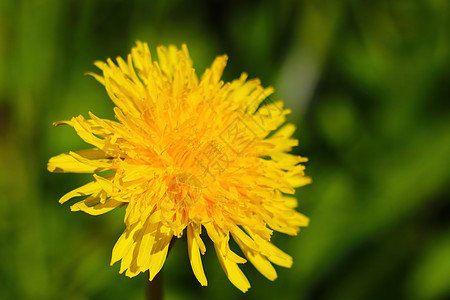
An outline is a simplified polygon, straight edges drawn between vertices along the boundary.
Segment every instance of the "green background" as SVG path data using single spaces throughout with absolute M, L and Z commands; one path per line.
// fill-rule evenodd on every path
M 0 299 L 145 299 L 146 273 L 132 279 L 118 274 L 119 265 L 109 267 L 111 250 L 123 229 L 123 208 L 99 217 L 70 212 L 69 205 L 60 206 L 57 201 L 61 195 L 89 180 L 89 175 L 53 174 L 46 171 L 47 158 L 60 153 L 89 147 L 69 127 L 53 128 L 50 123 L 91 111 L 100 117 L 113 118 L 112 104 L 102 86 L 83 73 L 95 70 L 91 62 L 126 55 L 137 39 L 148 42 L 152 51 L 159 45 L 187 43 L 199 75 L 218 54 L 228 53 L 230 60 L 223 79 L 231 80 L 244 71 L 277 89 L 276 97 L 284 100 L 293 111 L 290 120 L 298 125 L 296 136 L 301 142 L 296 152 L 308 157 L 307 170 L 314 183 L 298 190 L 299 210 L 311 218 L 311 224 L 297 237 L 274 236 L 275 243 L 295 258 L 292 269 L 277 268 L 280 277 L 274 282 L 268 281 L 248 263 L 243 268 L 253 287 L 244 295 L 230 284 L 222 270 L 209 241 L 203 259 L 210 286 L 201 288 L 190 270 L 185 239 L 177 241 L 163 269 L 166 299 L 449 299 L 450 295 L 450 219 L 449 215 L 450 139 L 449 95 L 450 89 L 450 2 L 446 0 L 400 1 L 210 1 L 188 2 L 180 1 L 0 0 Z

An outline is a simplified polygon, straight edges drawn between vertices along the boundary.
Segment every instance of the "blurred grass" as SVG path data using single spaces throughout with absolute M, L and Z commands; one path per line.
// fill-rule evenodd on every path
M 57 201 L 62 194 L 88 180 L 85 176 L 49 174 L 44 166 L 51 155 L 87 146 L 68 128 L 52 128 L 51 122 L 91 111 L 102 117 L 112 118 L 112 105 L 102 87 L 83 73 L 93 70 L 92 61 L 127 54 L 136 39 L 148 41 L 152 49 L 161 44 L 187 42 L 197 70 L 201 74 L 217 54 L 228 53 L 230 60 L 224 76 L 228 81 L 244 71 L 261 79 L 264 85 L 274 85 L 280 97 L 293 109 L 291 120 L 297 123 L 300 146 L 296 151 L 311 158 L 307 168 L 315 183 L 298 191 L 300 210 L 310 216 L 312 224 L 294 239 L 275 234 L 276 243 L 294 256 L 294 267 L 289 270 L 278 268 L 279 278 L 271 284 L 250 266 L 243 267 L 253 287 L 244 296 L 227 281 L 212 251 L 208 251 L 203 260 L 210 286 L 201 288 L 190 271 L 184 240 L 178 241 L 164 267 L 167 299 L 273 299 L 399 299 L 428 300 L 450 298 L 450 225 L 449 221 L 450 127 L 448 95 L 450 91 L 450 4 L 447 0 L 417 1 L 256 1 L 232 2 L 204 1 L 187 4 L 177 1 L 110 1 L 2 0 L 0 5 L 0 196 L 0 299 L 144 299 L 146 274 L 130 279 L 118 274 L 118 266 L 109 267 L 110 252 L 123 227 L 121 210 L 99 217 L 70 212 L 68 206 L 60 206 Z

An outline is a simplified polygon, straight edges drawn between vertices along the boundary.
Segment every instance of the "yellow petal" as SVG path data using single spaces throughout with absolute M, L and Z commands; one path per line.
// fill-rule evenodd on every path
M 191 223 L 192 228 L 196 234 L 194 235 L 198 246 L 199 246 L 201 254 L 205 254 L 206 250 L 205 244 L 204 243 L 200 236 L 201 232 L 201 225 L 195 224 L 196 223 Z
M 219 248 L 218 244 L 214 244 L 217 256 L 222 267 L 227 276 L 232 284 L 236 286 L 240 290 L 245 293 L 250 287 L 250 284 L 248 280 L 236 263 L 232 262 L 225 257 Z
M 126 276 L 131 278 L 136 276 L 141 272 L 145 272 L 145 270 L 141 270 L 137 265 L 135 257 L 134 258 L 131 262 L 125 274 Z
M 98 149 L 94 148 L 90 149 L 65 153 L 59 155 L 51 158 L 48 163 L 47 167 L 50 172 L 61 173 L 90 173 L 99 172 L 110 168 L 112 160 L 108 159 L 106 154 L 102 151 Z
M 92 72 L 88 72 L 84 74 L 90 76 L 91 76 L 95 79 L 100 83 L 103 85 L 105 85 L 105 82 L 103 76 L 96 74 Z
M 118 77 L 120 73 L 114 71 L 117 71 L 113 69 L 117 68 L 111 60 L 108 61 L 109 66 L 104 68 L 103 73 L 105 80 L 105 88 L 108 94 L 111 99 L 117 106 L 119 108 L 125 112 L 135 116 L 138 116 L 140 113 L 138 108 L 133 100 L 133 98 L 125 97 L 121 91 L 119 90 L 123 88 L 122 82 L 123 84 L 124 76 Z M 121 79 L 123 80 L 120 84 L 115 81 Z
M 212 79 L 211 83 L 215 83 L 219 82 L 220 79 L 226 66 L 228 58 L 227 55 L 221 55 L 223 56 L 218 56 L 214 61 L 211 67 L 212 74 L 211 79 Z
M 292 176 L 287 178 L 288 182 L 294 187 L 300 187 L 311 183 L 312 181 L 313 180 L 309 177 L 302 176 L 296 175 L 298 176 Z
M 237 226 L 233 226 L 231 230 L 232 235 L 235 240 L 238 239 L 245 245 L 250 248 L 256 250 L 258 249 L 257 246 L 250 236 L 249 236 L 242 230 Z
M 161 71 L 170 79 L 172 75 L 172 70 L 170 60 L 169 53 L 167 48 L 163 46 L 158 46 L 157 48 L 157 52 L 158 60 Z
M 66 120 L 62 121 L 57 121 L 52 124 L 52 125 L 56 127 L 62 125 L 66 125 L 73 126 L 72 123 L 72 121 Z
M 145 270 L 140 268 L 137 264 L 137 254 L 139 250 L 143 235 L 144 231 L 140 223 L 136 228 L 135 232 L 133 235 L 133 240 L 131 244 L 131 247 L 127 250 L 125 255 L 123 256 L 119 273 L 122 273 L 125 269 L 127 270 L 125 274 L 128 277 L 133 277 L 139 274 L 140 272 Z
M 144 267 L 148 266 L 150 262 L 151 251 L 155 242 L 157 232 L 160 226 L 160 218 L 161 212 L 157 211 L 151 215 L 145 224 L 143 230 L 143 235 L 140 247 L 137 258 L 137 262 L 139 266 Z
M 80 210 L 87 213 L 91 215 L 100 215 L 110 211 L 122 204 L 122 202 L 118 201 L 115 200 L 110 198 L 104 203 L 100 203 L 93 206 L 87 206 L 85 200 L 78 202 L 71 206 L 71 210 L 74 211 L 80 211 Z
M 128 251 L 132 244 L 134 231 L 133 229 L 127 228 L 122 234 L 116 243 L 113 249 L 112 253 L 111 262 L 110 264 L 112 265 L 116 262 L 120 260 Z
M 274 137 L 290 138 L 292 136 L 296 129 L 296 126 L 290 122 L 279 129 L 273 136 Z
M 293 261 L 292 257 L 281 250 L 274 245 L 270 242 L 262 239 L 257 236 L 254 236 L 255 240 L 260 247 L 261 249 L 261 253 L 264 255 L 273 263 L 283 267 L 290 268 L 292 265 Z
M 167 256 L 169 246 L 174 234 L 169 233 L 160 233 L 156 238 L 156 242 L 153 247 L 151 251 L 150 265 L 149 272 L 150 274 L 149 279 L 151 282 L 159 272 L 164 264 Z
M 71 124 L 74 128 L 79 136 L 86 142 L 102 150 L 105 144 L 104 140 L 97 137 L 93 134 L 93 130 L 90 125 L 90 124 L 84 117 L 80 115 L 80 116 L 72 118 L 71 123 Z
M 192 269 L 195 276 L 202 286 L 207 286 L 207 280 L 204 271 L 201 259 L 199 248 L 197 241 L 196 235 L 198 235 L 194 230 L 191 225 L 187 227 L 187 231 L 188 249 L 189 257 Z
M 243 264 L 247 262 L 246 260 L 235 253 L 230 249 L 229 244 L 229 234 L 221 244 L 221 252 L 224 256 L 225 258 L 234 263 L 241 264 Z
M 210 239 L 216 244 L 221 244 L 225 238 L 217 229 L 215 225 L 211 222 L 204 224 L 203 225 L 207 231 L 207 233 Z
M 271 263 L 267 260 L 267 258 L 260 253 L 250 248 L 238 238 L 235 237 L 235 240 L 241 249 L 248 260 L 254 265 L 257 270 L 267 278 L 272 281 L 276 279 L 277 278 L 277 274 L 274 268 Z
M 101 189 L 100 185 L 95 181 L 93 181 L 69 192 L 62 197 L 61 197 L 59 201 L 61 204 L 64 203 L 74 197 L 81 196 L 87 196 L 100 191 Z
M 93 175 L 99 185 L 108 195 L 112 194 L 113 190 L 113 185 L 111 181 L 106 178 L 112 178 L 110 177 L 102 177 L 95 174 Z
M 132 267 L 133 263 L 136 259 L 136 255 L 135 251 L 137 247 L 140 243 L 142 238 L 142 225 L 138 224 L 130 235 L 131 239 L 128 248 L 126 248 L 124 252 L 121 260 L 121 264 L 119 272 L 120 274 L 124 272 L 124 271 L 128 269 L 128 270 Z M 128 272 L 128 276 L 131 276 L 130 272 Z
M 293 222 L 292 223 L 296 226 L 298 226 L 305 227 L 309 225 L 309 218 L 306 216 L 302 214 L 295 211 L 294 214 L 293 218 Z

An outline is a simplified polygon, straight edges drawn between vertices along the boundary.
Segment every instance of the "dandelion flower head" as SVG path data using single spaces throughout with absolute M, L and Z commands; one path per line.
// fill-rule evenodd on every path
M 93 215 L 99 215 L 120 207 L 125 207 L 125 229 L 113 248 L 111 265 L 121 260 L 120 271 L 131 277 L 148 270 L 150 281 L 156 276 L 165 262 L 171 240 L 184 233 L 187 239 L 188 253 L 193 272 L 201 285 L 208 285 L 200 257 L 206 250 L 204 240 L 207 236 L 211 240 L 220 263 L 229 280 L 242 291 L 247 291 L 251 284 L 237 265 L 250 261 L 267 279 L 274 280 L 277 274 L 272 264 L 290 268 L 293 259 L 270 242 L 273 230 L 295 236 L 301 226 L 308 225 L 308 218 L 296 211 L 297 200 L 293 196 L 295 188 L 309 183 L 310 179 L 303 174 L 305 158 L 288 153 L 299 142 L 291 137 L 296 127 L 286 123 L 286 116 L 290 111 L 284 108 L 282 101 L 271 101 L 269 96 L 274 92 L 272 88 L 263 88 L 258 79 L 248 79 L 245 73 L 231 82 L 225 83 L 220 80 L 228 58 L 224 55 L 217 57 L 200 78 L 196 74 L 186 46 L 157 47 L 158 60 L 153 61 L 147 44 L 138 42 L 126 59 L 119 58 L 95 63 L 102 74 L 90 74 L 103 84 L 114 105 L 115 121 L 100 118 L 89 112 L 89 119 L 79 116 L 54 124 L 71 126 L 86 143 L 92 145 L 90 149 L 65 153 L 51 158 L 48 164 L 49 171 L 67 173 L 94 173 L 92 181 L 66 194 L 60 200 L 61 204 L 79 195 L 85 197 L 71 206 L 71 211 L 81 211 Z M 230 237 L 237 243 L 243 255 L 239 255 L 230 249 Z

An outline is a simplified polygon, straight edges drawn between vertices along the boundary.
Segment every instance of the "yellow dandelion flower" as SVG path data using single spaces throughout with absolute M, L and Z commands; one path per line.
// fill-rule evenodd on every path
M 94 173 L 92 181 L 66 194 L 60 200 L 61 204 L 79 195 L 86 198 L 70 206 L 72 211 L 82 211 L 92 215 L 99 215 L 126 205 L 124 222 L 127 227 L 113 248 L 111 265 L 121 260 L 120 271 L 131 277 L 148 270 L 150 281 L 156 276 L 164 264 L 172 238 L 186 232 L 189 257 L 193 272 L 201 285 L 206 286 L 207 282 L 200 255 L 207 251 L 201 235 L 203 229 L 212 241 L 221 266 L 231 282 L 244 293 L 251 286 L 238 265 L 249 261 L 270 281 L 278 276 L 272 264 L 291 267 L 292 258 L 270 242 L 273 230 L 290 235 L 297 235 L 300 226 L 308 226 L 308 218 L 294 210 L 298 201 L 292 196 L 295 188 L 309 183 L 310 179 L 303 174 L 305 158 L 287 153 L 298 143 L 291 137 L 295 129 L 293 124 L 284 124 L 289 110 L 283 108 L 283 101 L 270 101 L 269 95 L 273 93 L 273 88 L 262 88 L 259 79 L 248 80 L 245 73 L 229 84 L 220 80 L 228 56 L 219 56 L 199 79 L 196 74 L 186 44 L 179 49 L 174 46 L 157 48 L 158 61 L 153 61 L 147 44 L 138 42 L 125 60 L 119 57 L 115 63 L 110 59 L 94 64 L 102 71 L 102 75 L 90 74 L 104 85 L 109 96 L 116 106 L 114 110 L 117 121 L 102 119 L 89 112 L 89 119 L 79 116 L 67 121 L 54 122 L 55 126 L 63 124 L 72 126 L 80 137 L 95 148 L 65 153 L 51 158 L 48 163 L 48 171 L 67 173 Z M 241 257 L 230 249 L 229 241 L 232 236 L 246 258 Z M 108 176 L 101 172 L 114 171 Z

